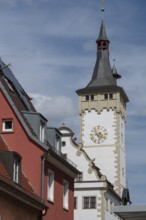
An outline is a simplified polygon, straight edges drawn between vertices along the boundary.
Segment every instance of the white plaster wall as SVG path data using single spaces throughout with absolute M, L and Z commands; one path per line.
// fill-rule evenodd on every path
M 84 146 L 94 146 L 99 145 L 95 143 L 90 139 L 90 135 L 92 128 L 98 125 L 105 127 L 108 133 L 107 138 L 103 143 L 99 144 L 100 146 L 107 145 L 111 145 L 115 144 L 115 139 L 114 141 L 115 133 L 113 125 L 115 125 L 114 118 L 114 111 L 112 110 L 107 111 L 105 108 L 101 113 L 102 114 L 98 114 L 95 110 L 91 110 L 90 112 L 86 110 L 82 117 L 82 123 L 83 121 L 82 130 L 82 141 Z
M 67 154 L 67 157 L 77 165 L 77 169 L 83 173 L 83 180 L 86 181 L 91 181 L 89 180 L 95 181 L 93 180 L 97 181 L 97 179 L 94 172 L 93 171 L 90 175 L 88 172 L 89 166 L 89 162 L 86 158 L 85 160 L 85 157 L 82 153 L 79 157 L 77 154 L 77 148 L 76 148 L 72 145 L 70 141 L 70 137 L 63 137 L 61 140 L 66 142 L 66 146 L 64 147 L 62 147 L 62 153 Z
M 94 190 L 89 191 L 85 190 L 81 191 L 75 191 L 75 195 L 77 198 L 77 209 L 74 210 L 74 219 L 76 220 L 80 220 L 82 219 L 87 220 L 91 219 L 93 220 L 97 220 L 98 211 L 97 210 L 98 206 L 98 202 L 97 202 L 97 208 L 95 209 L 83 209 L 83 197 L 86 196 L 96 196 L 96 200 L 98 201 L 98 199 L 98 198 L 100 195 L 100 191 Z
M 120 174 L 121 190 L 121 194 L 124 186 L 125 188 L 126 186 L 126 154 L 125 139 L 125 122 L 120 115 L 120 132 L 121 136 L 120 141 Z
M 110 146 L 106 147 L 99 147 L 89 148 L 85 148 L 86 152 L 91 156 L 92 159 L 96 158 L 95 159 L 94 163 L 100 168 L 101 173 L 107 177 L 109 181 L 113 184 L 115 183 L 115 178 L 114 178 L 116 170 L 115 165 L 115 160 L 114 162 L 115 157 L 114 152 L 115 147 L 113 146 Z

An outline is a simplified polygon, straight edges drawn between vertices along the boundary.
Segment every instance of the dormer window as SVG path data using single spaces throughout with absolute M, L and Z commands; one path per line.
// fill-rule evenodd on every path
M 17 183 L 19 183 L 19 180 L 20 176 L 19 178 L 20 170 L 20 160 L 16 159 L 14 159 L 13 170 L 13 181 Z
M 44 142 L 45 140 L 45 123 L 42 121 L 40 121 L 40 141 Z
M 2 131 L 5 132 L 12 132 L 13 130 L 13 120 L 11 119 L 4 119 L 2 123 Z

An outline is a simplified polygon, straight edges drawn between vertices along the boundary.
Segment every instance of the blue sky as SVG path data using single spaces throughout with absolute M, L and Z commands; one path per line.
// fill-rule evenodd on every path
M 0 55 L 4 63 L 12 63 L 12 70 L 19 81 L 26 91 L 33 97 L 36 108 L 48 118 L 48 125 L 57 127 L 64 123 L 78 133 L 79 129 L 78 104 L 78 98 L 75 91 L 87 85 L 91 77 L 96 57 L 96 46 L 95 41 L 98 35 L 101 21 L 101 15 L 100 11 L 101 5 L 99 0 L 18 0 L 0 0 Z M 131 199 L 134 204 L 146 204 L 145 187 L 146 189 L 146 148 L 145 144 L 146 134 L 146 97 L 145 93 L 146 83 L 146 27 L 145 23 L 146 17 L 146 0 L 104 0 L 105 13 L 104 17 L 107 33 L 110 40 L 110 55 L 111 65 L 113 65 L 113 59 L 116 58 L 116 66 L 118 71 L 122 76 L 118 84 L 124 88 L 130 100 L 127 109 L 127 126 L 126 130 L 127 154 L 127 167 L 128 185 L 130 189 Z

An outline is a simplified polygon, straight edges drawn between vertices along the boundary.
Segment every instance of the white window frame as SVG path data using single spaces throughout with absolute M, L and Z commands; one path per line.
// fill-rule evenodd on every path
M 48 201 L 54 202 L 54 172 L 50 170 L 48 170 L 48 182 L 47 197 Z
M 2 124 L 2 131 L 5 132 L 12 132 L 13 130 L 13 120 L 11 119 L 3 119 Z M 7 122 L 11 122 L 12 125 L 11 128 L 7 128 L 6 125 Z
M 19 177 L 20 165 L 20 161 L 16 159 L 14 160 L 13 169 L 13 180 L 14 182 L 19 183 Z
M 40 121 L 40 141 L 44 142 L 45 140 L 45 123 L 42 121 Z
M 64 180 L 63 181 L 63 208 L 67 210 L 69 209 L 69 185 L 68 181 Z

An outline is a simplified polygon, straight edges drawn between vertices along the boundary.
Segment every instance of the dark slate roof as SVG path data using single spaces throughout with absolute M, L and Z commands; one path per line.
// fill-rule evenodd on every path
M 117 79 L 121 78 L 121 77 L 120 73 L 119 75 L 115 66 L 115 65 L 114 65 L 112 69 L 112 73 L 114 78 Z
M 102 19 L 100 30 L 99 35 L 97 39 L 97 42 L 103 40 L 103 41 L 107 41 L 110 42 L 107 37 L 107 36 L 105 28 L 104 22 Z
M 121 77 L 117 72 L 116 68 L 112 69 L 110 64 L 109 55 L 109 40 L 108 40 L 105 28 L 104 21 L 102 21 L 101 24 L 99 35 L 99 36 L 96 42 L 99 47 L 99 43 L 105 43 L 102 41 L 106 41 L 107 46 L 102 48 L 98 47 L 96 63 L 93 71 L 92 77 L 90 81 L 85 88 L 80 89 L 76 91 L 78 95 L 79 94 L 85 94 L 99 92 L 115 92 L 119 91 L 125 98 L 126 101 L 129 101 L 127 96 L 123 89 L 122 88 L 117 86 L 117 81 L 115 80 Z
M 25 109 L 31 111 L 35 111 L 35 108 L 34 107 L 30 101 L 31 100 L 27 94 L 21 86 L 9 67 L 10 66 L 6 66 L 6 65 L 0 58 L 0 68 L 2 71 L 4 75 L 8 81 L 13 87 L 15 90 L 15 91 L 21 100 L 21 102 L 22 102 Z
M 25 111 L 32 112 L 36 112 L 36 110 L 33 105 L 30 98 L 21 86 L 17 80 L 9 67 L 0 59 L 0 81 L 2 84 L 4 89 L 8 95 L 12 103 L 11 104 L 16 108 L 20 115 L 26 125 L 26 126 L 30 133 L 33 137 L 37 137 L 37 136 L 31 125 L 24 115 L 23 112 Z
M 91 87 L 106 86 L 111 86 L 116 85 L 116 82 L 113 76 L 109 60 L 109 54 L 108 50 L 102 50 L 97 52 L 97 58 L 93 73 L 92 78 L 87 87 Z

